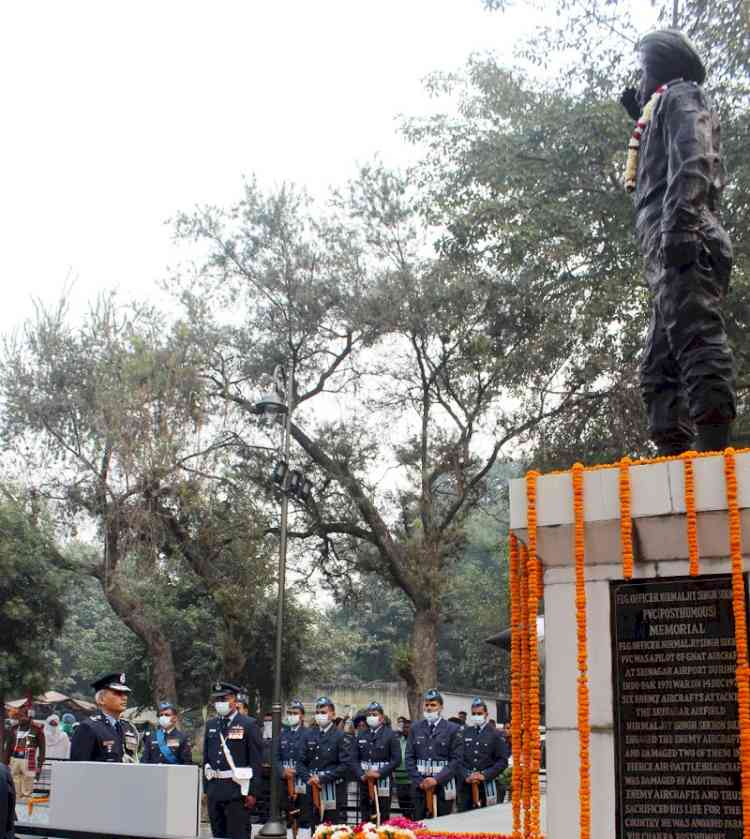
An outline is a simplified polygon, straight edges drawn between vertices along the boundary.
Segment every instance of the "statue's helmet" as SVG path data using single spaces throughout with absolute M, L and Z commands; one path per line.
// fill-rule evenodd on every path
M 670 28 L 651 32 L 640 39 L 638 46 L 639 55 L 644 75 L 648 77 L 655 88 L 670 81 L 680 78 L 702 84 L 706 74 L 704 65 L 692 41 L 680 30 Z

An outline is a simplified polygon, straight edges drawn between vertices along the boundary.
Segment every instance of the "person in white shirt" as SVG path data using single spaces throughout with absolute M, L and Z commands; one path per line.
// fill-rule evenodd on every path
M 70 756 L 70 740 L 68 736 L 62 729 L 60 723 L 60 717 L 56 714 L 52 714 L 47 719 L 45 723 L 44 730 L 46 745 L 46 759 L 68 760 Z

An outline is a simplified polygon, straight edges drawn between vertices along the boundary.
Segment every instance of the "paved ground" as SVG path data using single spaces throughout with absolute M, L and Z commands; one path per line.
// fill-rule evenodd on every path
M 448 833 L 487 833 L 510 834 L 512 830 L 512 807 L 508 801 L 502 804 L 461 814 L 455 814 L 434 819 L 428 822 L 430 828 Z M 48 824 L 48 810 L 46 805 L 38 805 L 34 807 L 32 817 L 28 815 L 27 806 L 25 804 L 17 806 L 18 828 L 23 822 L 38 825 Z M 542 794 L 541 805 L 541 820 L 542 831 L 546 834 L 545 798 Z M 211 833 L 208 824 L 202 824 L 201 836 L 205 839 L 210 839 Z M 254 825 L 253 836 L 259 831 L 260 825 Z
M 489 833 L 512 834 L 512 807 L 509 801 L 505 803 L 460 814 L 453 814 L 428 821 L 429 828 L 441 831 L 459 833 Z M 545 798 L 542 794 L 541 803 L 541 824 L 542 832 L 546 833 Z

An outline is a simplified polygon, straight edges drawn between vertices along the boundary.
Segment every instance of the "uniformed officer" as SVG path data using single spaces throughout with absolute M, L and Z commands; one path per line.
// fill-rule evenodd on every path
M 16 786 L 19 799 L 27 798 L 33 795 L 35 780 L 39 778 L 45 760 L 46 750 L 46 739 L 43 727 L 33 722 L 33 710 L 29 702 L 18 708 L 12 726 L 3 735 L 3 749 L 5 760 L 9 765 L 13 781 Z
M 346 823 L 346 808 L 348 765 L 346 735 L 334 725 L 335 706 L 329 697 L 321 697 L 316 701 L 315 716 L 317 727 L 307 729 L 300 739 L 298 758 L 299 777 L 308 784 L 310 793 L 309 822 L 314 827 L 324 821 L 332 820 L 336 823 Z
M 392 774 L 401 762 L 401 752 L 397 734 L 386 724 L 382 704 L 373 700 L 367 707 L 365 721 L 367 726 L 365 730 L 355 730 L 350 753 L 350 765 L 353 775 L 359 782 L 359 804 L 362 821 L 369 821 L 374 818 L 377 812 L 372 795 L 377 794 L 381 822 L 390 819 Z
M 14 835 L 15 823 L 16 815 L 15 811 L 16 801 L 15 789 L 10 770 L 0 761 L 0 839 L 13 839 Z
M 250 811 L 255 807 L 262 760 L 262 744 L 259 730 L 254 720 L 237 712 L 237 694 L 241 691 L 237 686 L 224 682 L 218 682 L 213 685 L 212 697 L 218 716 L 208 720 L 206 724 L 203 755 L 204 777 L 204 788 L 207 794 L 209 815 L 213 836 L 231 839 L 248 839 L 250 816 Z
M 75 728 L 71 744 L 70 760 L 121 763 L 137 763 L 138 741 L 138 732 L 132 724 L 120 718 L 127 706 L 128 694 L 132 691 L 126 686 L 126 673 L 119 672 L 103 675 L 91 684 L 95 692 L 95 701 L 101 712 L 84 720 Z
M 464 731 L 464 748 L 460 774 L 463 781 L 460 791 L 459 810 L 464 812 L 476 806 L 484 806 L 501 802 L 504 797 L 504 790 L 498 778 L 508 764 L 508 752 L 505 738 L 497 729 L 490 725 L 486 704 L 481 698 L 477 697 L 472 700 L 471 717 Z M 476 793 L 472 792 L 475 785 Z
M 141 763 L 148 764 L 192 765 L 192 751 L 189 737 L 177 728 L 178 720 L 177 713 L 173 703 L 166 701 L 159 704 L 158 728 L 155 732 L 144 736 L 144 743 Z
M 279 742 L 278 761 L 282 779 L 281 798 L 281 808 L 287 815 L 288 825 L 296 821 L 301 833 L 301 839 L 306 839 L 310 833 L 310 808 L 308 788 L 304 781 L 299 777 L 298 759 L 300 747 L 307 730 L 305 726 L 305 711 L 303 703 L 297 699 L 288 702 L 284 723 Z M 289 787 L 293 789 L 293 797 L 289 796 Z M 292 819 L 292 812 L 296 817 Z
M 442 718 L 443 699 L 438 690 L 430 689 L 424 695 L 424 719 L 413 724 L 407 740 L 406 753 L 406 767 L 413 784 L 414 820 L 419 821 L 428 817 L 445 815 L 451 812 L 456 795 L 455 780 L 460 771 L 463 752 L 463 739 L 461 727 Z M 428 795 L 435 803 L 434 809 L 426 807 Z

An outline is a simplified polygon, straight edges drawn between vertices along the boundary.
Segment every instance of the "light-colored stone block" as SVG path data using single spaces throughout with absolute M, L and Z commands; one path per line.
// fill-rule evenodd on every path
M 546 725 L 553 728 L 571 728 L 577 726 L 577 630 L 575 616 L 575 583 L 566 583 L 545 587 L 545 691 Z M 610 637 L 610 622 L 609 585 L 607 581 L 586 583 L 587 611 L 587 644 L 589 652 L 588 664 L 590 711 L 590 723 L 594 726 L 611 726 L 613 721 L 612 702 L 612 667 L 610 645 L 601 641 Z M 553 626 L 556 630 L 550 633 L 548 628 Z
M 575 633 L 575 609 L 574 602 L 575 590 L 572 582 L 546 587 L 544 593 L 545 615 L 545 714 L 547 728 L 570 728 L 576 724 L 576 685 L 577 669 Z M 549 626 L 555 626 L 554 634 L 547 631 Z
M 548 728 L 546 734 L 546 766 L 547 774 L 546 797 L 547 835 L 549 839 L 578 839 L 579 835 L 578 827 L 580 818 L 578 789 L 579 767 L 579 754 L 578 733 L 574 730 L 552 730 Z M 611 836 L 610 831 L 601 836 Z
M 527 525 L 527 512 L 526 483 L 524 478 L 509 480 L 509 524 L 511 531 L 515 532 L 526 529 Z
M 633 517 L 668 515 L 673 512 L 668 465 L 664 462 L 645 466 L 635 466 L 630 468 L 631 500 L 631 513 Z
M 700 511 L 727 510 L 726 487 L 723 456 L 704 458 L 697 458 L 693 460 L 696 510 Z
M 580 834 L 579 781 L 579 740 L 577 730 L 547 730 L 546 737 L 547 773 L 547 839 L 578 839 Z M 592 786 L 591 809 L 591 837 L 610 837 L 614 835 L 615 813 L 615 788 L 614 743 L 612 733 L 591 731 L 590 743 L 591 778 Z

